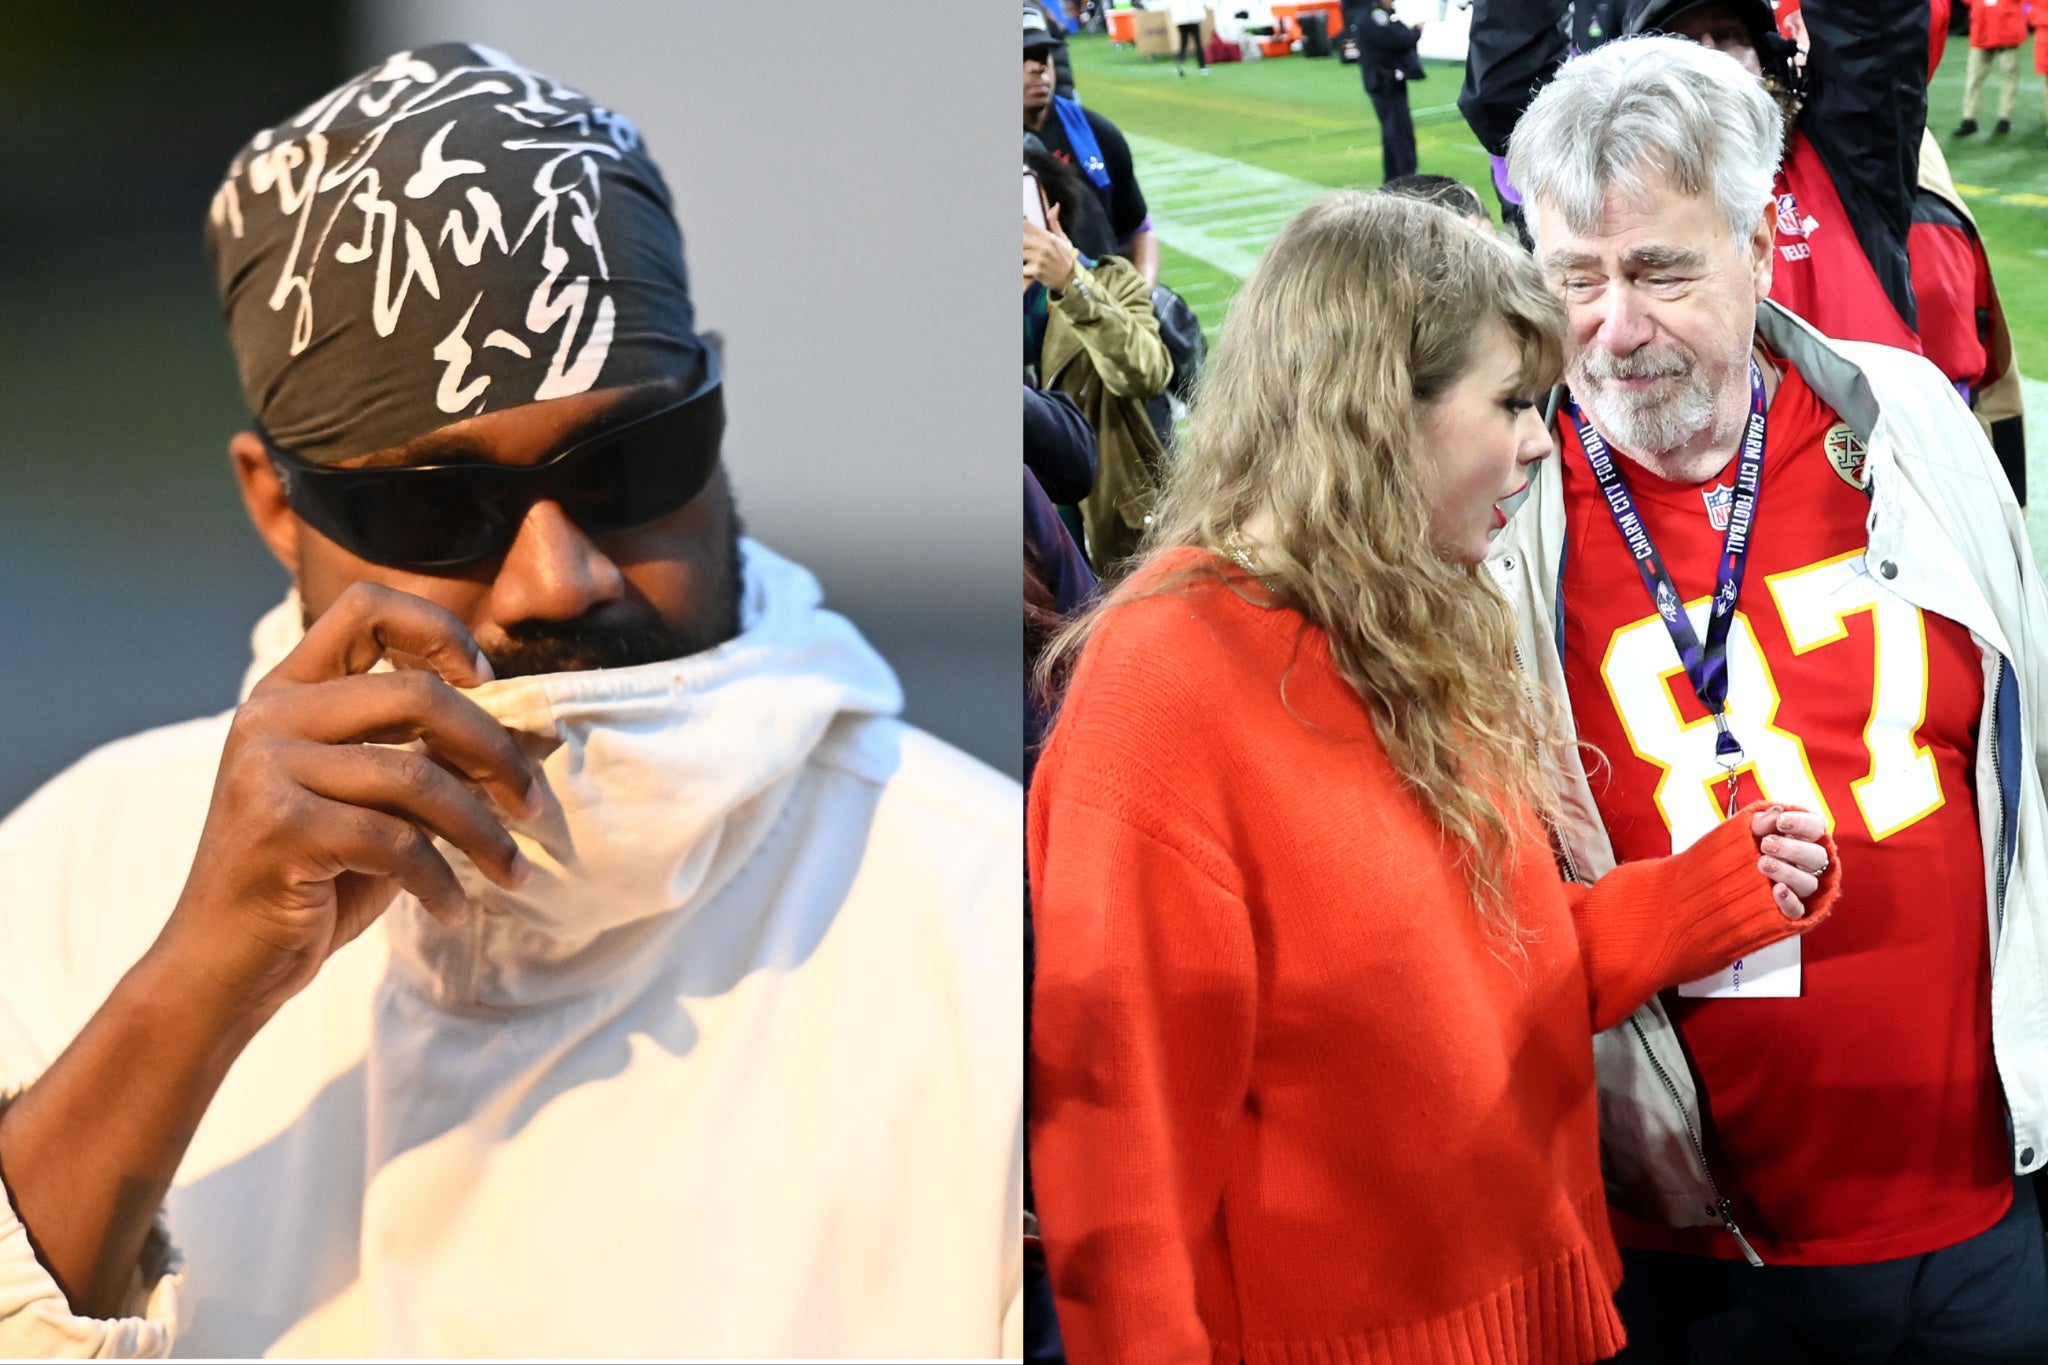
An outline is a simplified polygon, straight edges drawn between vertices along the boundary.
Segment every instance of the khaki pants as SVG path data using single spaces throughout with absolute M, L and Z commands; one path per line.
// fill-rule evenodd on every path
M 1986 78 L 1995 59 L 2000 68 L 2001 86 L 1998 108 L 1998 119 L 2009 120 L 2014 112 L 2018 90 L 2020 46 L 1995 50 L 1969 48 L 1961 116 L 1965 119 L 1975 119 Z

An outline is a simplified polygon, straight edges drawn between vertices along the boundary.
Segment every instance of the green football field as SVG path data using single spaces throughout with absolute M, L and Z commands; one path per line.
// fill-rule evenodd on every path
M 1307 201 L 1329 188 L 1373 188 L 1382 181 L 1378 129 L 1355 66 L 1297 56 L 1213 67 L 1209 76 L 1178 75 L 1169 59 L 1147 59 L 1096 35 L 1069 41 L 1077 90 L 1086 103 L 1118 124 L 1128 138 L 1162 246 L 1162 280 L 1185 296 L 1212 336 L 1238 286 L 1280 226 Z M 1960 36 L 1950 40 L 1930 92 L 1929 125 L 1938 131 L 1955 180 L 1980 225 L 2025 377 L 2032 512 L 2028 517 L 2038 560 L 2048 567 L 2048 142 L 2044 142 L 2043 80 L 2024 62 L 2013 133 L 1956 140 L 1946 135 L 1958 120 L 1967 46 Z M 1463 68 L 1433 61 L 1410 95 L 1420 170 L 1456 176 L 1480 191 L 1498 216 L 1488 161 L 1455 106 Z M 1987 131 L 1995 113 L 1996 79 L 1987 83 L 1980 119 Z

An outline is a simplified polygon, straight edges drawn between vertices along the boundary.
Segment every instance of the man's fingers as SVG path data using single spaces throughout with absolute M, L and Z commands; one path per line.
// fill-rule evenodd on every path
M 538 775 L 509 732 L 476 704 L 430 673 L 411 671 L 339 678 L 318 685 L 284 690 L 245 703 L 246 723 L 271 735 L 284 734 L 321 745 L 364 743 L 399 744 L 423 740 L 434 755 L 486 791 L 506 812 L 534 814 L 538 801 Z
M 397 655 L 423 661 L 442 677 L 456 686 L 474 686 L 494 679 L 490 665 L 463 623 L 446 609 L 418 597 L 366 582 L 352 584 L 308 629 L 301 643 L 257 686 L 258 693 L 287 683 L 309 683 L 369 672 L 380 660 Z
M 423 753 L 345 744 L 311 750 L 299 780 L 309 790 L 339 804 L 376 810 L 415 825 L 455 846 L 500 886 L 517 887 L 532 873 L 511 835 L 489 812 L 477 795 Z
M 317 828 L 314 834 L 336 874 L 345 871 L 390 878 L 416 897 L 430 914 L 447 924 L 458 924 L 467 918 L 471 908 L 457 877 L 426 834 L 405 820 L 374 810 L 325 801 L 313 817 Z

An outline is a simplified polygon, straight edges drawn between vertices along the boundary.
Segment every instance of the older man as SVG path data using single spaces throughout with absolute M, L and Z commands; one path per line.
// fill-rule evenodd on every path
M 1940 148 L 1924 128 L 1932 57 L 1928 0 L 1788 0 L 1775 7 L 1766 0 L 1625 0 L 1607 20 L 1577 35 L 1582 48 L 1607 35 L 1667 33 L 1692 39 L 1730 55 L 1764 83 L 1789 121 L 1776 186 L 1777 246 L 1771 297 L 1834 339 L 1872 341 L 1922 352 L 1942 367 L 1977 412 L 2021 504 L 2028 498 L 2021 386 L 2010 331 L 1968 204 L 1956 193 Z M 1461 105 L 1489 151 L 1503 152 L 1512 126 L 1567 53 L 1567 14 L 1585 18 L 1602 7 L 1552 0 L 1475 0 L 1472 55 Z M 1948 11 L 1945 1 L 1934 10 L 1934 34 L 1942 37 Z M 1800 35 L 1797 44 L 1778 32 L 1781 21 Z
M 1540 471 L 1489 562 L 1519 612 L 1521 660 L 1567 706 L 1570 732 L 1602 757 L 1571 768 L 1562 853 L 1582 876 L 1688 845 L 1737 803 L 1761 797 L 1826 813 L 1845 864 L 1837 932 L 1765 953 L 1653 1003 L 1597 1044 L 1611 1205 L 1628 1267 L 1620 1298 L 1634 1360 L 2039 1360 L 2048 1357 L 2048 1280 L 2028 1173 L 2048 1162 L 2047 804 L 2042 793 L 2048 696 L 2048 610 L 2017 511 L 1980 429 L 1938 370 L 1900 349 L 1831 340 L 1772 303 L 1774 172 L 1783 138 L 1779 112 L 1757 81 L 1727 56 L 1672 38 L 1616 41 L 1566 65 L 1514 132 L 1510 170 L 1531 206 L 1538 257 L 1569 309 L 1568 390 L 1556 412 L 1562 459 Z
M 988 1356 L 1021 1345 L 1020 816 L 1017 786 L 899 722 L 896 679 L 798 566 L 741 537 L 719 453 L 723 403 L 716 356 L 697 336 L 669 192 L 629 120 L 489 49 L 451 43 L 394 55 L 248 143 L 215 198 L 207 238 L 254 427 L 229 443 L 248 513 L 296 589 L 257 629 L 246 702 L 235 712 L 133 737 L 88 756 L 0 826 L 0 1355 Z

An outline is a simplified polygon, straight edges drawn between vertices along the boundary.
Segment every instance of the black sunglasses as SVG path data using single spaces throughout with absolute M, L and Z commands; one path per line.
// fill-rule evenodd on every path
M 670 405 L 585 437 L 540 464 L 524 467 L 477 463 L 355 469 L 313 464 L 281 448 L 257 427 L 293 512 L 356 557 L 387 567 L 419 571 L 456 568 L 501 555 L 511 544 L 529 508 L 537 501 L 554 501 L 586 534 L 603 535 L 650 523 L 681 509 L 703 490 L 717 465 L 723 426 L 722 389 L 715 370 L 696 392 Z

